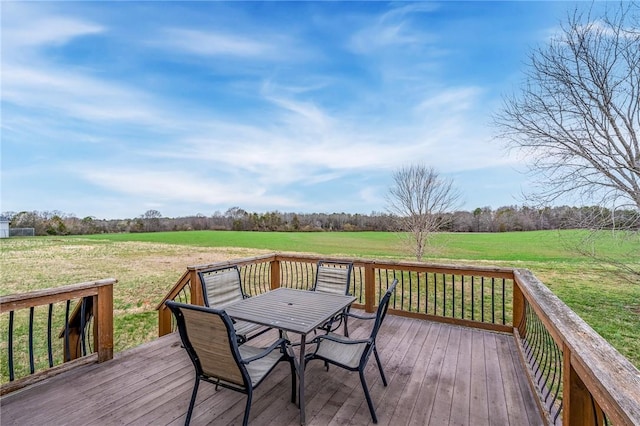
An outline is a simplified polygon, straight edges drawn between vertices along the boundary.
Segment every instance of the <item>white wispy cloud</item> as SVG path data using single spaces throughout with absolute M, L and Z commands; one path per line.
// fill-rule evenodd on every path
M 60 15 L 56 13 L 48 13 L 40 7 L 35 7 L 27 3 L 15 2 L 4 2 L 2 6 L 4 15 L 10 15 L 12 19 L 2 19 L 3 56 L 10 54 L 17 54 L 21 47 L 34 47 L 64 44 L 77 37 L 99 34 L 108 31 L 106 27 L 87 20 Z
M 418 13 L 431 13 L 439 7 L 435 4 L 423 3 L 415 3 L 392 9 L 378 17 L 368 25 L 356 31 L 351 38 L 348 46 L 356 52 L 364 54 L 374 53 L 382 49 L 403 47 L 401 46 L 423 45 L 433 40 L 432 36 L 420 30 L 413 25 L 411 21 L 411 15 Z
M 272 58 L 278 51 L 278 47 L 261 39 L 240 36 L 221 32 L 174 28 L 172 29 L 167 29 L 165 42 L 166 46 L 180 51 L 199 55 L 210 56 L 233 56 L 251 58 Z
M 188 202 L 216 205 L 261 205 L 265 207 L 276 205 L 287 206 L 295 206 L 295 201 L 287 197 L 269 194 L 266 188 L 254 183 L 250 186 L 234 180 L 226 181 L 184 171 L 159 171 L 150 167 L 145 170 L 139 170 L 128 168 L 116 168 L 104 170 L 95 170 L 88 168 L 83 170 L 79 170 L 79 174 L 85 179 L 99 186 L 121 194 L 140 198 L 144 200 L 157 200 L 165 204 Z
M 37 110 L 50 110 L 59 115 L 90 120 L 114 120 L 138 123 L 163 122 L 156 119 L 157 113 L 150 96 L 132 87 L 89 76 L 79 71 L 68 70 L 55 65 L 41 63 L 41 66 L 35 67 L 7 64 L 2 66 L 3 78 L 2 100 L 19 105 L 31 107 Z

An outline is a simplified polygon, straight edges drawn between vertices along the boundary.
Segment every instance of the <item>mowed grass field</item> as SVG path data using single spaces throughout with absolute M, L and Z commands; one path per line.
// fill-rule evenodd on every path
M 412 259 L 405 237 L 399 234 L 378 232 L 300 233 L 209 231 L 97 235 L 85 236 L 17 238 L 0 240 L 2 283 L 0 294 L 5 295 L 110 277 L 119 279 L 114 291 L 115 351 L 121 351 L 157 337 L 157 317 L 155 306 L 189 266 L 277 251 L 378 259 Z M 624 258 L 640 270 L 640 239 L 623 239 L 620 234 L 603 233 L 597 240 L 585 239 L 589 235 L 580 231 L 542 231 L 534 232 L 482 234 L 437 234 L 424 261 L 442 264 L 476 264 L 528 268 L 570 307 L 636 365 L 640 368 L 640 283 L 626 280 L 610 267 L 597 264 L 590 258 L 578 255 L 571 247 L 579 244 L 582 248 L 616 258 Z

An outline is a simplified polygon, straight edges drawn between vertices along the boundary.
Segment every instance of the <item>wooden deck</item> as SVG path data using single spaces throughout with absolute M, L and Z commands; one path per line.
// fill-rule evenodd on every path
M 369 363 L 366 375 L 381 425 L 534 425 L 543 424 L 525 377 L 512 336 L 468 328 L 388 315 L 378 337 L 378 347 L 389 385 L 383 386 L 373 358 Z M 112 361 L 78 368 L 2 398 L 0 402 L 0 422 L 4 425 L 152 424 L 156 425 L 183 424 L 194 381 L 193 367 L 174 334 L 117 355 Z M 349 373 L 335 367 L 326 372 L 321 362 L 315 361 L 307 366 L 306 377 L 307 424 L 314 425 L 371 424 L 371 419 L 357 373 Z M 299 411 L 290 401 L 289 365 L 282 363 L 255 392 L 249 423 L 257 425 L 299 425 Z M 191 424 L 241 424 L 246 396 L 223 388 L 216 392 L 213 385 L 202 382 Z M 363 336 L 367 333 L 366 322 L 352 321 L 350 327 L 352 337 Z M 271 332 L 261 337 L 267 340 L 277 335 Z

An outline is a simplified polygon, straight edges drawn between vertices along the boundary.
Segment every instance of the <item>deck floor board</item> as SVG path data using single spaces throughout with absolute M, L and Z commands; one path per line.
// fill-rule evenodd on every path
M 525 377 L 512 336 L 475 329 L 390 315 L 381 329 L 378 339 L 379 351 L 388 383 L 388 387 L 383 386 L 374 358 L 370 359 L 365 374 L 380 424 L 461 425 L 488 425 L 492 424 L 533 425 L 543 424 Z M 5 396 L 0 401 L 0 413 L 2 425 L 117 425 L 183 425 L 195 377 L 190 360 L 174 333 L 118 355 L 112 360 L 102 364 L 84 366 Z M 371 419 L 357 373 L 349 373 L 332 365 L 327 372 L 322 362 L 314 361 L 306 369 L 307 425 L 371 425 Z M 257 425 L 299 425 L 299 410 L 290 401 L 291 384 L 289 366 L 282 362 L 254 393 L 250 423 Z M 246 399 L 245 395 L 225 389 L 215 391 L 213 385 L 203 382 L 200 387 L 192 419 L 192 425 L 216 425 L 241 424 Z M 350 320 L 349 327 L 352 338 L 365 337 L 370 321 Z M 275 330 L 262 336 L 254 342 L 265 344 L 276 336 Z

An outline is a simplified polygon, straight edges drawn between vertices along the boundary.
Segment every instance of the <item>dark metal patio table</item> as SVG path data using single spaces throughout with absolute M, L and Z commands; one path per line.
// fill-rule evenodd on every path
M 263 294 L 239 301 L 225 307 L 225 310 L 232 318 L 255 323 L 278 329 L 284 332 L 300 334 L 300 343 L 299 356 L 296 365 L 299 381 L 299 396 L 300 418 L 301 424 L 305 424 L 304 374 L 305 366 L 305 352 L 306 336 L 356 300 L 354 296 L 328 294 L 311 291 L 279 288 Z

